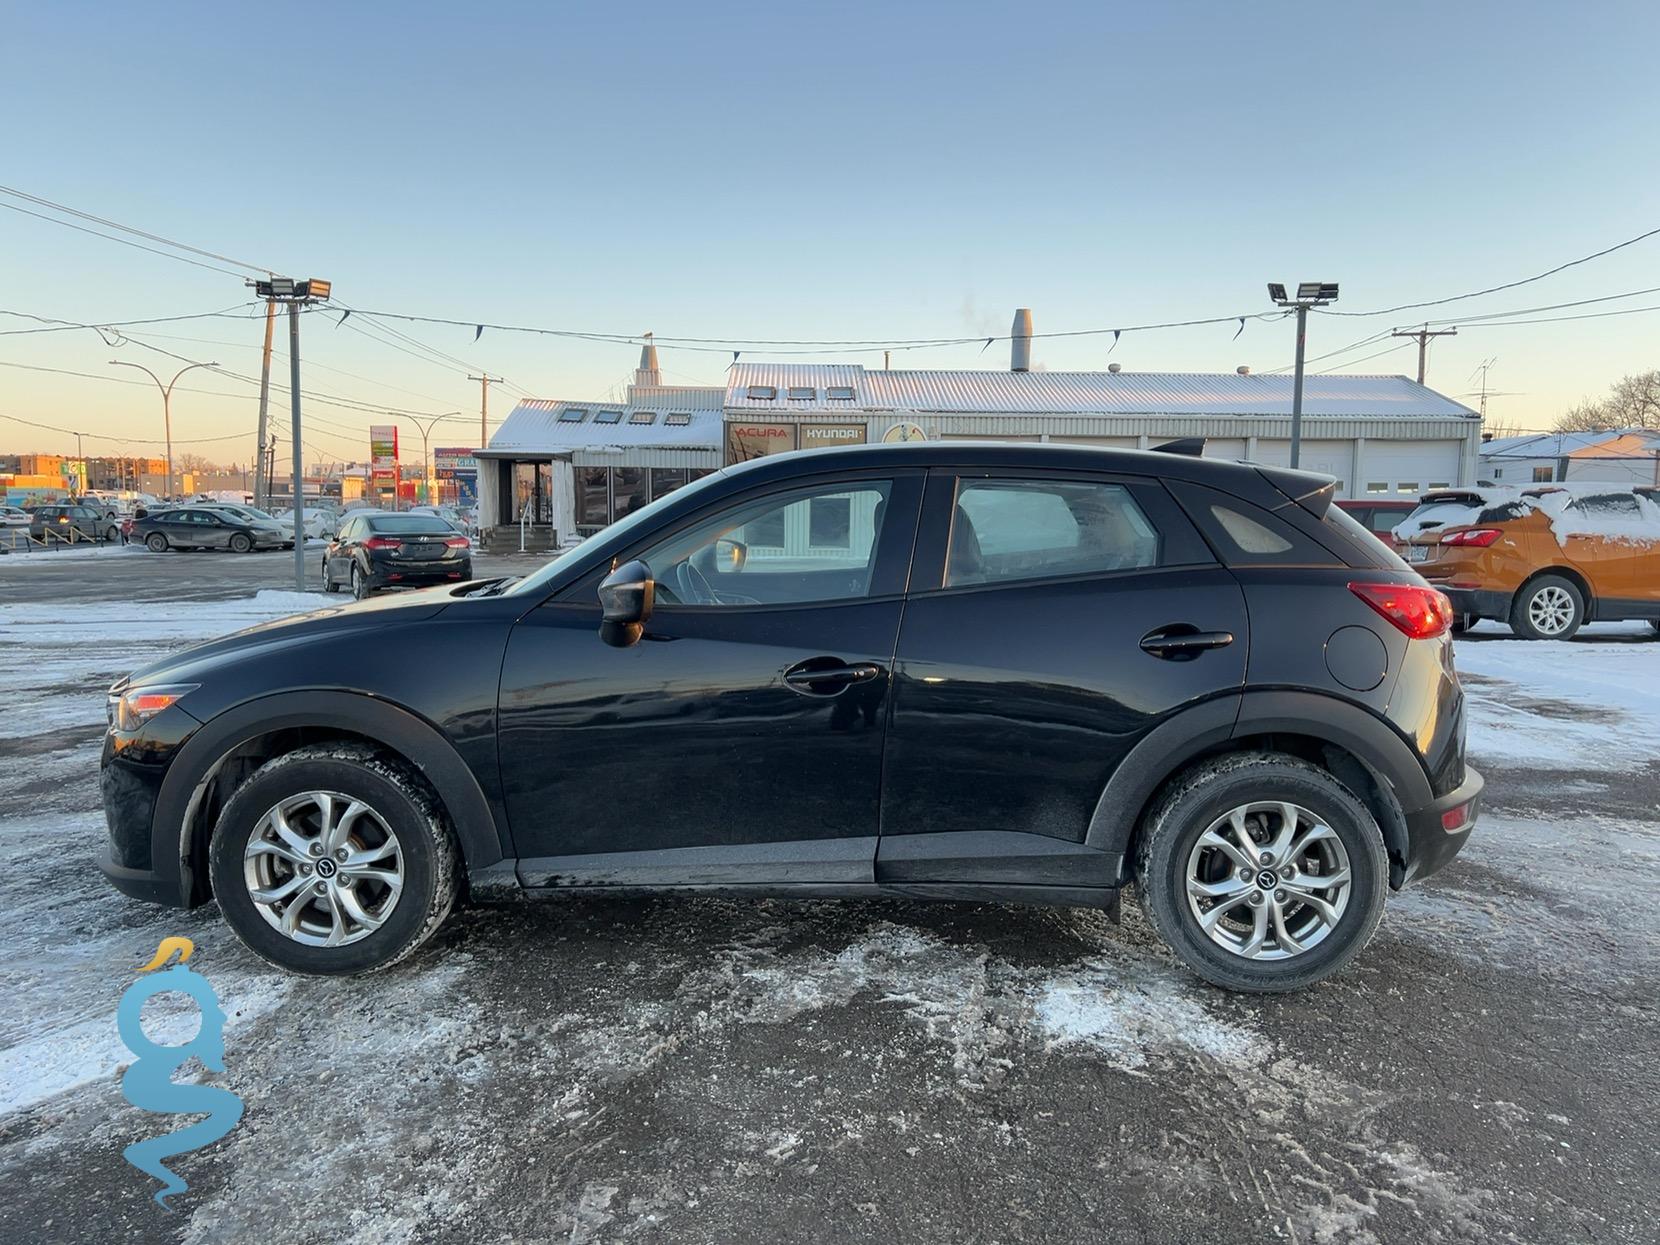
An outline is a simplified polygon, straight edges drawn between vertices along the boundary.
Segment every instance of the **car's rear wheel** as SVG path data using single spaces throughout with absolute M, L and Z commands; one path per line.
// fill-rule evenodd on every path
M 1513 631 L 1521 638 L 1563 640 L 1570 638 L 1578 631 L 1584 620 L 1584 600 L 1577 586 L 1566 578 L 1556 575 L 1541 575 L 1527 584 L 1516 595 L 1512 606 L 1510 622 Z
M 374 592 L 366 576 L 364 576 L 358 564 L 354 561 L 351 566 L 350 581 L 351 593 L 355 600 L 366 600 Z
M 360 744 L 311 745 L 268 762 L 231 798 L 220 818 L 209 850 L 213 890 L 228 924 L 252 951 L 274 964 L 294 972 L 324 975 L 362 973 L 386 966 L 409 955 L 438 928 L 453 906 L 458 886 L 459 852 L 436 795 L 414 769 Z
M 145 539 L 146 547 L 153 552 L 162 552 L 167 550 L 169 542 L 164 534 L 157 532 L 148 535 Z
M 1387 859 L 1380 830 L 1364 804 L 1344 785 L 1312 763 L 1282 754 L 1255 752 L 1222 757 L 1196 766 L 1167 790 L 1150 814 L 1136 852 L 1137 884 L 1142 904 L 1166 942 L 1193 971 L 1216 986 L 1247 992 L 1279 992 L 1311 985 L 1342 969 L 1367 945 L 1381 917 L 1387 885 Z
M 232 551 L 238 553 L 247 553 L 253 550 L 253 541 L 246 533 L 234 533 L 229 539 L 229 546 Z

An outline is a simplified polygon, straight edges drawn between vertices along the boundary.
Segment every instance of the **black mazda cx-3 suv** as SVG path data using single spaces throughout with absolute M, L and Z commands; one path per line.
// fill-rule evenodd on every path
M 1239 990 L 1289 990 L 1327 977 L 1361 952 L 1379 921 L 1386 893 L 1445 866 L 1469 837 L 1482 782 L 1465 764 L 1463 699 L 1453 666 L 1448 601 L 1334 505 L 1329 477 L 1174 454 L 1045 445 L 922 443 L 781 454 L 723 470 L 639 510 L 525 579 L 465 583 L 273 622 L 154 662 L 113 686 L 101 781 L 110 834 L 102 869 L 127 895 L 187 907 L 215 899 L 237 934 L 265 959 L 301 973 L 355 973 L 398 961 L 429 936 L 461 897 L 666 891 L 811 897 L 888 896 L 1115 906 L 1129 884 L 1177 955 L 1208 981 Z

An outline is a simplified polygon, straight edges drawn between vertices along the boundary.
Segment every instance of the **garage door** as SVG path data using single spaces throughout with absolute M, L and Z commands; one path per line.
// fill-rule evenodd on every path
M 1337 496 L 1346 497 L 1353 495 L 1353 441 L 1335 440 L 1303 440 L 1300 449 L 1300 469 L 1330 475 L 1338 479 Z M 1256 460 L 1266 465 L 1290 466 L 1290 440 L 1264 439 L 1258 441 Z
M 1242 438 L 1211 438 L 1206 441 L 1203 457 L 1237 461 L 1245 458 L 1247 442 Z
M 1374 440 L 1367 443 L 1361 466 L 1362 478 L 1356 481 L 1355 496 L 1382 497 L 1413 497 L 1427 490 L 1452 487 L 1459 483 L 1459 466 L 1462 443 L 1457 441 L 1415 442 L 1410 441 L 1384 442 Z

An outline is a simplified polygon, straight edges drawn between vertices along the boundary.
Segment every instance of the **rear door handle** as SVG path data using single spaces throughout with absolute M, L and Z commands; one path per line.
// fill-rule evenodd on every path
M 1156 629 L 1140 640 L 1141 649 L 1154 656 L 1170 660 L 1191 660 L 1204 651 L 1229 646 L 1234 640 L 1233 633 L 1225 631 L 1200 631 L 1185 623 Z
M 830 657 L 809 658 L 785 670 L 783 677 L 786 685 L 801 694 L 825 696 L 837 694 L 849 685 L 877 680 L 884 672 L 883 667 L 874 663 L 846 663 Z

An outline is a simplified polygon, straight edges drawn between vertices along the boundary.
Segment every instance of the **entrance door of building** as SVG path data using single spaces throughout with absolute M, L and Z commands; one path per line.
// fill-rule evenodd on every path
M 532 524 L 552 524 L 552 487 L 550 462 L 520 462 L 513 463 L 513 508 L 510 518 L 515 524 L 522 520 Z

